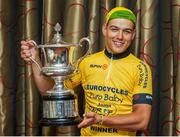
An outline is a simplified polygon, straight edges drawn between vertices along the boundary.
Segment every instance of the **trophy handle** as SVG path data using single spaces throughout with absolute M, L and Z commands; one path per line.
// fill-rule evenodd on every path
M 91 50 L 91 42 L 89 38 L 87 37 L 85 37 L 81 39 L 80 40 L 78 45 L 82 47 L 82 45 L 83 47 L 82 42 L 87 41 L 88 43 L 88 49 L 85 54 L 81 57 L 74 63 L 73 62 L 73 66 L 77 66 L 78 67 L 81 61 L 89 54 L 90 54 Z
M 31 57 L 29 57 L 36 65 L 40 71 L 42 70 L 41 67 L 37 61 L 34 61 L 36 60 Z M 36 48 L 39 48 L 35 41 L 34 40 L 30 40 L 30 42 L 32 42 Z M 43 52 L 45 52 L 44 49 Z

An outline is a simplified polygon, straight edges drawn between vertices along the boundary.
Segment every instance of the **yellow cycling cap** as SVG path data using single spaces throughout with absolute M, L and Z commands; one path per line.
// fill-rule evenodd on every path
M 131 22 L 136 23 L 136 17 L 132 11 L 131 10 L 124 7 L 116 7 L 112 9 L 107 13 L 107 14 L 105 18 L 105 23 L 106 23 L 112 19 L 121 18 L 127 19 L 133 21 Z

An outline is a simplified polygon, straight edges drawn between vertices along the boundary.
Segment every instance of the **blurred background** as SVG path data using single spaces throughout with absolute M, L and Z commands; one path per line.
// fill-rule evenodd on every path
M 22 135 L 34 136 L 41 135 L 79 135 L 79 131 L 75 126 L 53 127 L 39 127 L 39 120 L 41 119 L 42 105 L 41 97 L 34 83 L 31 69 L 20 57 L 20 40 L 33 39 L 39 44 L 44 44 L 48 42 L 52 39 L 54 32 L 54 27 L 57 22 L 61 24 L 62 28 L 61 32 L 63 36 L 63 41 L 74 43 L 78 43 L 81 38 L 88 36 L 92 41 L 93 45 L 92 54 L 104 49 L 104 39 L 102 35 L 101 29 L 106 13 L 112 8 L 116 6 L 122 6 L 127 7 L 134 11 L 137 18 L 137 25 L 136 23 L 137 33 L 131 51 L 139 58 L 140 58 L 150 65 L 153 75 L 153 108 L 151 121 L 147 132 L 138 132 L 139 135 L 165 135 L 167 136 L 180 135 L 180 0 L 0 0 L 0 135 Z M 78 86 L 77 91 L 79 106 L 79 114 L 83 115 L 83 95 L 82 88 Z M 78 49 L 75 55 L 77 58 L 81 54 Z

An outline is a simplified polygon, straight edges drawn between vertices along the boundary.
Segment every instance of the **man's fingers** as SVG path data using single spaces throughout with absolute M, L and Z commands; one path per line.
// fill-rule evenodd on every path
M 96 119 L 96 114 L 93 112 L 89 112 L 84 114 L 83 113 L 84 119 L 78 126 L 78 128 L 83 128 L 88 126 L 94 124 L 94 122 Z
M 29 58 L 32 57 L 34 59 L 36 57 L 36 53 L 38 53 L 36 50 L 37 45 L 35 41 L 31 40 L 25 40 L 27 41 L 23 40 L 21 42 L 21 53 L 20 51 L 21 57 L 26 63 L 31 64 L 32 62 L 33 61 Z
M 21 50 L 29 50 L 29 46 L 25 44 L 21 45 Z
M 27 50 L 23 50 L 22 53 L 23 54 L 28 55 L 26 56 L 31 56 L 32 55 L 31 51 Z
M 31 62 L 31 59 L 25 55 L 21 55 L 21 58 L 23 58 L 23 60 L 27 62 Z
M 32 45 L 36 47 L 37 45 L 37 43 L 33 40 L 29 40 L 28 42 Z
M 78 126 L 78 128 L 83 128 L 88 126 L 92 124 L 93 124 L 94 118 L 84 118 L 84 119 Z
M 19 53 L 21 53 L 21 57 L 24 59 L 24 58 L 28 58 L 32 57 L 32 53 L 31 52 L 27 50 L 24 50 Z
M 36 45 L 37 45 L 35 41 L 31 40 L 26 40 L 28 41 L 21 41 L 21 48 L 28 48 L 29 50 L 29 47 L 36 47 Z
M 24 54 L 26 53 L 22 52 L 21 53 L 21 57 L 26 63 L 31 64 L 32 62 L 33 61 L 29 58 L 32 56 L 31 53 Z
M 79 125 L 78 123 L 78 128 L 82 128 L 86 126 L 84 125 L 87 125 L 87 123 L 84 119 Z
M 93 112 L 89 112 L 87 113 L 86 114 L 85 112 L 84 117 L 91 118 L 95 118 L 96 114 Z
M 32 60 L 28 58 L 23 60 L 26 62 L 29 63 L 33 62 L 32 61 Z

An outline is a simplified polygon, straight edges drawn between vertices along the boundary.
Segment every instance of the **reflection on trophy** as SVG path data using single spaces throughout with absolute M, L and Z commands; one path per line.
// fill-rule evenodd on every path
M 55 28 L 56 33 L 53 38 L 51 43 L 50 43 L 43 45 L 38 45 L 36 46 L 42 50 L 44 59 L 44 63 L 42 67 L 34 60 L 33 60 L 39 68 L 44 75 L 48 76 L 53 78 L 55 82 L 54 88 L 46 92 L 46 94 L 42 96 L 43 102 L 43 115 L 41 121 L 40 119 L 40 124 L 43 126 L 58 126 L 73 125 L 79 123 L 80 119 L 80 117 L 78 113 L 78 109 L 77 100 L 73 90 L 72 89 L 68 89 L 64 87 L 64 80 L 70 77 L 77 72 L 79 63 L 81 62 L 83 58 L 87 56 L 90 52 L 91 47 L 91 43 L 89 39 L 87 38 L 82 38 L 79 43 L 80 44 L 67 43 L 63 41 L 62 42 L 61 35 L 59 32 L 61 30 L 61 26 L 57 23 L 54 28 Z M 75 50 L 71 51 L 72 47 L 83 47 L 82 42 L 85 42 L 88 48 L 86 53 L 76 61 L 74 61 L 73 53 Z

